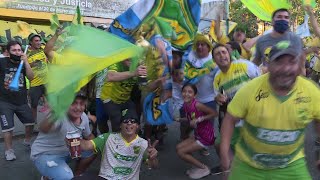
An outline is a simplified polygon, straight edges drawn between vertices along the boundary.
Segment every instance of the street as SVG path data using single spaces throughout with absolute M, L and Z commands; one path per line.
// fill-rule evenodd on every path
M 141 169 L 141 180 L 179 180 L 190 179 L 185 175 L 185 171 L 191 167 L 180 159 L 178 157 L 175 151 L 175 146 L 179 138 L 179 124 L 175 122 L 168 126 L 169 130 L 165 138 L 165 144 L 164 148 L 159 149 L 159 159 L 160 165 L 158 169 L 153 170 L 149 170 L 143 165 Z M 17 158 L 17 160 L 10 162 L 5 161 L 4 156 L 4 146 L 3 139 L 0 140 L 0 149 L 1 153 L 0 158 L 0 180 L 40 180 L 40 175 L 29 158 L 30 150 L 22 145 L 23 137 L 20 133 L 24 131 L 20 122 L 16 119 L 14 124 L 18 125 L 15 130 L 14 147 Z M 320 180 L 320 172 L 314 167 L 315 159 L 315 151 L 316 147 L 314 143 L 315 134 L 311 125 L 307 128 L 306 143 L 306 149 L 307 159 L 310 171 L 314 180 Z M 201 153 L 195 153 L 195 155 L 212 168 L 219 164 L 217 155 L 212 147 L 210 150 L 210 156 L 206 157 L 199 154 Z M 87 173 L 96 174 L 99 172 L 100 157 L 98 157 L 89 169 Z M 223 179 L 219 176 L 209 175 L 203 180 L 218 180 Z M 40 114 L 39 119 L 43 118 L 44 114 Z M 74 165 L 71 161 L 71 167 Z

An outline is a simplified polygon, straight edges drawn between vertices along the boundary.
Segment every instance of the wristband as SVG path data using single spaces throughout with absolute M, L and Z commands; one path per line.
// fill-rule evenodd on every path
M 205 119 L 203 118 L 205 117 L 201 116 L 197 118 L 196 123 L 199 123 L 203 121 Z

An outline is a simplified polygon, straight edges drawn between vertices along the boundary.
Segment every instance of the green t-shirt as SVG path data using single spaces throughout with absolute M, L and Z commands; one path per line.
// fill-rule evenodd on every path
M 100 98 L 104 101 L 112 100 L 114 102 L 118 104 L 124 103 L 130 99 L 131 93 L 133 86 L 138 82 L 132 78 L 129 79 L 117 82 L 105 82 L 102 88 L 101 92 L 101 96 Z M 129 68 L 124 66 L 121 62 L 112 65 L 108 67 L 108 72 L 124 72 L 129 70 Z

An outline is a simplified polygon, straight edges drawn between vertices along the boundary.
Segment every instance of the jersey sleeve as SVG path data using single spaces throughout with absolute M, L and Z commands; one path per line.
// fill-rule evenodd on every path
M 231 102 L 228 104 L 227 111 L 229 113 L 233 116 L 237 118 L 241 118 L 242 119 L 246 116 L 248 108 L 248 99 L 250 95 L 250 91 L 248 90 L 247 85 L 246 85 L 239 89 L 238 91 L 235 95 Z
M 250 79 L 253 79 L 261 75 L 261 72 L 258 66 L 257 66 L 253 63 L 250 61 L 246 61 L 246 60 L 244 61 L 247 66 L 247 73 Z
M 98 136 L 98 137 L 92 140 L 91 141 L 94 147 L 94 151 L 97 152 L 102 153 L 104 149 L 105 145 L 106 142 L 110 134 L 111 133 L 105 133 Z
M 116 64 L 113 64 L 108 67 L 108 71 L 111 72 L 118 72 L 119 71 L 118 68 L 118 63 L 114 63 Z
M 219 94 L 219 83 L 218 85 L 219 80 L 219 76 L 218 76 L 220 73 L 220 71 L 219 71 L 215 74 L 213 84 L 214 94 L 217 95 Z
M 81 117 L 81 119 L 82 117 L 84 122 L 85 120 L 84 128 L 85 128 L 83 132 L 83 136 L 86 137 L 90 136 L 91 132 L 89 124 L 89 118 L 88 117 L 84 112 Z

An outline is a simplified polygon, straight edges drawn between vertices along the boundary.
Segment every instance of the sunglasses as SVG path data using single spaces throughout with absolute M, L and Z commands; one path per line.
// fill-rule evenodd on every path
M 130 122 L 132 124 L 136 123 L 138 122 L 134 119 L 126 119 L 122 121 L 122 123 L 127 124 Z

